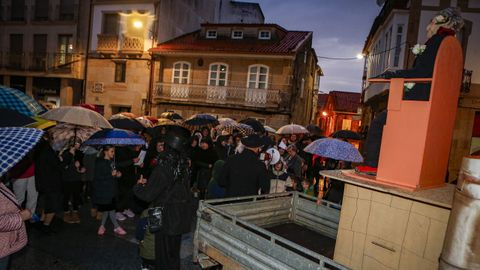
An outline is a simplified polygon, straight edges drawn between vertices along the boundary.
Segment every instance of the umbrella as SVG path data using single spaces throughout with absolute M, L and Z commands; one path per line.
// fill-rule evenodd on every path
M 96 105 L 90 104 L 79 104 L 78 106 L 88 109 L 89 109 L 98 113 L 99 113 L 101 112 L 97 109 Z
M 357 149 L 351 144 L 347 142 L 338 139 L 330 138 L 325 138 L 323 139 L 319 139 L 314 141 L 304 148 L 304 151 L 309 153 L 318 155 L 324 157 L 339 160 L 354 162 L 363 162 L 363 158 Z
M 316 125 L 312 124 L 309 124 L 306 128 L 309 132 L 309 133 L 313 135 L 320 136 L 322 132 L 321 128 Z
M 278 131 L 269 126 L 265 125 L 264 127 L 265 131 L 272 133 L 276 133 Z
M 247 136 L 255 133 L 253 129 L 253 128 L 248 125 L 240 123 L 236 123 L 232 124 L 226 123 L 227 124 L 222 124 L 217 126 L 216 128 L 218 132 L 226 131 L 230 134 L 234 134 L 232 133 L 236 130 L 240 132 L 243 136 Z
M 106 120 L 103 116 L 96 112 L 82 107 L 76 106 L 64 106 L 62 107 L 53 109 L 42 115 L 41 117 L 45 119 L 77 125 L 84 126 L 100 128 L 112 128 L 111 124 Z
M 218 121 L 220 125 L 225 124 L 235 124 L 238 123 L 234 120 L 230 118 L 219 118 Z
M 178 123 L 172 120 L 165 118 L 159 118 L 157 121 L 156 127 L 157 126 L 163 126 L 174 125 L 178 125 Z
M 294 124 L 290 124 L 288 125 L 283 126 L 279 129 L 278 129 L 276 133 L 279 134 L 305 134 L 310 132 L 307 129 L 300 125 Z
M 118 113 L 113 115 L 108 119 L 111 120 L 116 119 L 129 118 L 134 119 L 138 117 L 134 114 L 129 112 L 120 112 L 122 113 Z
M 240 123 L 246 124 L 250 126 L 254 129 L 255 132 L 259 132 L 261 133 L 265 132 L 265 129 L 263 125 L 258 120 L 251 118 L 248 118 L 241 120 Z
M 213 116 L 208 114 L 196 114 L 184 121 L 184 124 L 192 128 L 198 128 L 204 126 L 212 127 L 213 126 L 217 126 L 219 123 L 217 119 Z
M 158 121 L 158 119 L 152 116 L 143 116 L 141 117 L 148 120 L 153 124 L 151 125 L 156 125 Z
M 79 138 L 83 142 L 85 141 L 96 132 L 99 131 L 99 128 L 88 127 L 84 126 L 77 126 L 70 124 L 65 123 L 61 123 L 54 127 L 49 130 L 49 135 L 50 133 L 52 139 L 51 143 L 52 147 L 55 151 L 59 151 L 63 149 L 70 139 L 70 138 L 75 137 Z
M 134 119 L 138 121 L 145 127 L 153 127 L 153 123 L 148 119 L 144 117 L 138 117 Z
M 104 129 L 97 132 L 91 136 L 88 140 L 84 142 L 84 145 L 141 145 L 145 144 L 144 139 L 139 135 L 127 130 L 115 129 Z
M 16 89 L 10 88 L 4 86 L 0 86 L 0 108 L 10 109 L 31 117 L 46 112 L 46 109 L 37 102 L 31 97 Z
M 36 144 L 41 138 L 44 132 L 44 131 L 37 129 L 30 128 L 12 127 L 8 127 L 4 128 L 0 128 L 0 176 L 3 176 L 6 172 L 23 159 L 28 153 Z
M 41 129 L 44 130 L 54 126 L 56 125 L 56 122 L 54 121 L 47 120 L 40 117 L 34 117 L 32 118 L 36 121 L 26 127 Z
M 170 111 L 166 111 L 168 112 L 163 112 L 160 116 L 160 118 L 164 118 L 172 120 L 183 120 L 183 117 L 177 113 Z
M 143 124 L 135 119 L 129 118 L 115 118 L 117 119 L 112 119 L 108 121 L 114 128 L 130 130 L 135 131 L 142 131 L 145 127 Z
M 0 116 L 1 114 L 0 123 L 0 127 L 21 127 L 26 126 L 30 124 L 35 123 L 34 119 L 25 115 L 13 110 L 8 109 L 0 108 Z
M 360 140 L 363 138 L 358 133 L 348 130 L 339 130 L 331 134 L 331 137 L 335 138 L 346 139 L 356 140 Z

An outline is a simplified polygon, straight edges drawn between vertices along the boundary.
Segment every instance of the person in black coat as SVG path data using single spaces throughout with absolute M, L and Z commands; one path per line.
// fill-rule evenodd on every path
M 39 193 L 39 204 L 42 210 L 41 219 L 43 223 L 42 229 L 46 232 L 51 232 L 51 228 L 50 225 L 57 211 L 60 211 L 62 204 L 62 171 L 60 161 L 57 156 L 57 155 L 50 145 L 48 135 L 45 134 L 41 143 L 37 147 L 34 157 L 35 171 L 35 184 L 36 188 Z
M 263 140 L 258 135 L 254 134 L 247 137 L 242 138 L 241 142 L 245 147 L 242 153 L 229 157 L 223 167 L 220 179 L 219 180 L 219 185 L 226 188 L 226 197 L 245 196 L 258 195 L 259 191 L 263 194 L 268 193 L 270 188 L 270 180 L 268 177 L 266 168 L 264 163 L 260 161 L 258 156 L 263 145 Z
M 212 171 L 214 163 L 218 160 L 217 152 L 212 148 L 211 140 L 203 138 L 200 143 L 200 147 L 195 154 L 192 161 L 197 173 L 196 179 L 197 187 L 199 191 L 199 199 L 204 199 L 205 197 L 207 187 L 212 175 Z
M 115 147 L 108 145 L 104 147 L 100 157 L 96 159 L 93 186 L 93 203 L 97 205 L 98 212 L 102 212 L 102 218 L 101 225 L 96 233 L 101 236 L 106 232 L 105 224 L 109 216 L 114 226 L 114 233 L 121 235 L 125 235 L 126 233 L 119 225 L 115 216 L 116 199 L 118 192 L 118 187 L 117 178 L 121 177 L 121 172 L 116 169 L 114 161 L 113 161 L 115 153 Z
M 441 11 L 434 17 L 426 28 L 428 40 L 425 44 L 425 48 L 423 52 L 419 51 L 412 68 L 407 70 L 388 71 L 378 76 L 380 78 L 432 78 L 437 53 L 444 38 L 448 36 L 452 36 L 463 27 L 464 22 L 459 13 L 455 8 L 450 7 Z M 376 116 L 369 129 L 366 139 L 364 151 L 364 166 L 357 167 L 357 171 L 364 172 L 375 173 L 379 158 L 383 129 L 387 119 L 387 112 L 383 111 Z M 404 100 L 412 100 L 425 101 L 429 100 L 430 92 L 430 83 L 418 83 L 411 86 L 405 86 L 406 90 L 404 94 Z
M 159 162 L 152 172 L 148 180 L 141 177 L 137 182 L 133 189 L 134 193 L 138 198 L 150 203 L 150 207 L 157 207 L 161 206 L 165 208 L 164 214 L 163 225 L 161 229 L 155 232 L 155 269 L 162 270 L 175 270 L 180 269 L 180 254 L 181 238 L 182 234 L 190 231 L 194 214 L 191 194 L 189 188 L 190 173 L 189 164 L 189 159 L 185 156 L 185 151 L 189 136 L 188 130 L 179 129 L 170 129 L 167 133 L 165 139 L 165 151 L 160 155 Z

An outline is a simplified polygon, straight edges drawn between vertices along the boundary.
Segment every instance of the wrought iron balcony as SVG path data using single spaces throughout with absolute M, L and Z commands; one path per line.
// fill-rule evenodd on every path
M 154 98 L 158 101 L 164 101 L 177 102 L 189 104 L 210 104 L 221 107 L 227 107 L 235 106 L 262 109 L 268 109 L 284 111 L 289 111 L 289 106 L 290 94 L 286 91 L 267 89 L 256 89 L 236 87 L 226 86 L 218 86 L 198 85 L 184 84 L 162 83 L 156 83 L 154 87 Z
M 119 39 L 118 35 L 114 35 L 98 34 L 97 37 L 98 38 L 96 51 L 100 53 L 107 53 L 112 54 L 118 52 L 119 48 Z
M 5 53 L 1 53 L 0 68 L 5 68 L 11 70 L 39 72 L 46 72 L 70 74 L 71 73 L 80 70 L 80 61 L 78 61 L 79 55 L 71 53 Z

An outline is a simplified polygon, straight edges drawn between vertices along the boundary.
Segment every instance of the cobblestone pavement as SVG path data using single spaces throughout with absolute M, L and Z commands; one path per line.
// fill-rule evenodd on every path
M 76 270 L 133 270 L 140 269 L 140 259 L 138 255 L 138 247 L 135 236 L 136 217 L 119 223 L 129 233 L 125 236 L 114 236 L 112 223 L 107 220 L 107 232 L 103 237 L 97 236 L 96 232 L 100 222 L 90 217 L 85 209 L 81 214 L 81 224 L 67 224 L 57 218 L 53 225 L 57 232 L 52 234 L 46 234 L 37 229 L 35 225 L 29 225 L 27 229 L 29 238 L 28 244 L 26 248 L 12 256 L 10 270 Z M 192 239 L 193 233 L 182 236 L 181 256 L 182 262 L 181 269 L 201 269 L 192 263 L 192 254 L 193 244 Z

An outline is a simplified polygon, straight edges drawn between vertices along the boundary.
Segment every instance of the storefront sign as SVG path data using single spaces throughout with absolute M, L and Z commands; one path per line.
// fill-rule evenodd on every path
M 51 89 L 39 88 L 41 89 L 36 89 L 35 92 L 38 95 L 48 95 L 59 96 L 60 94 L 60 89 Z

